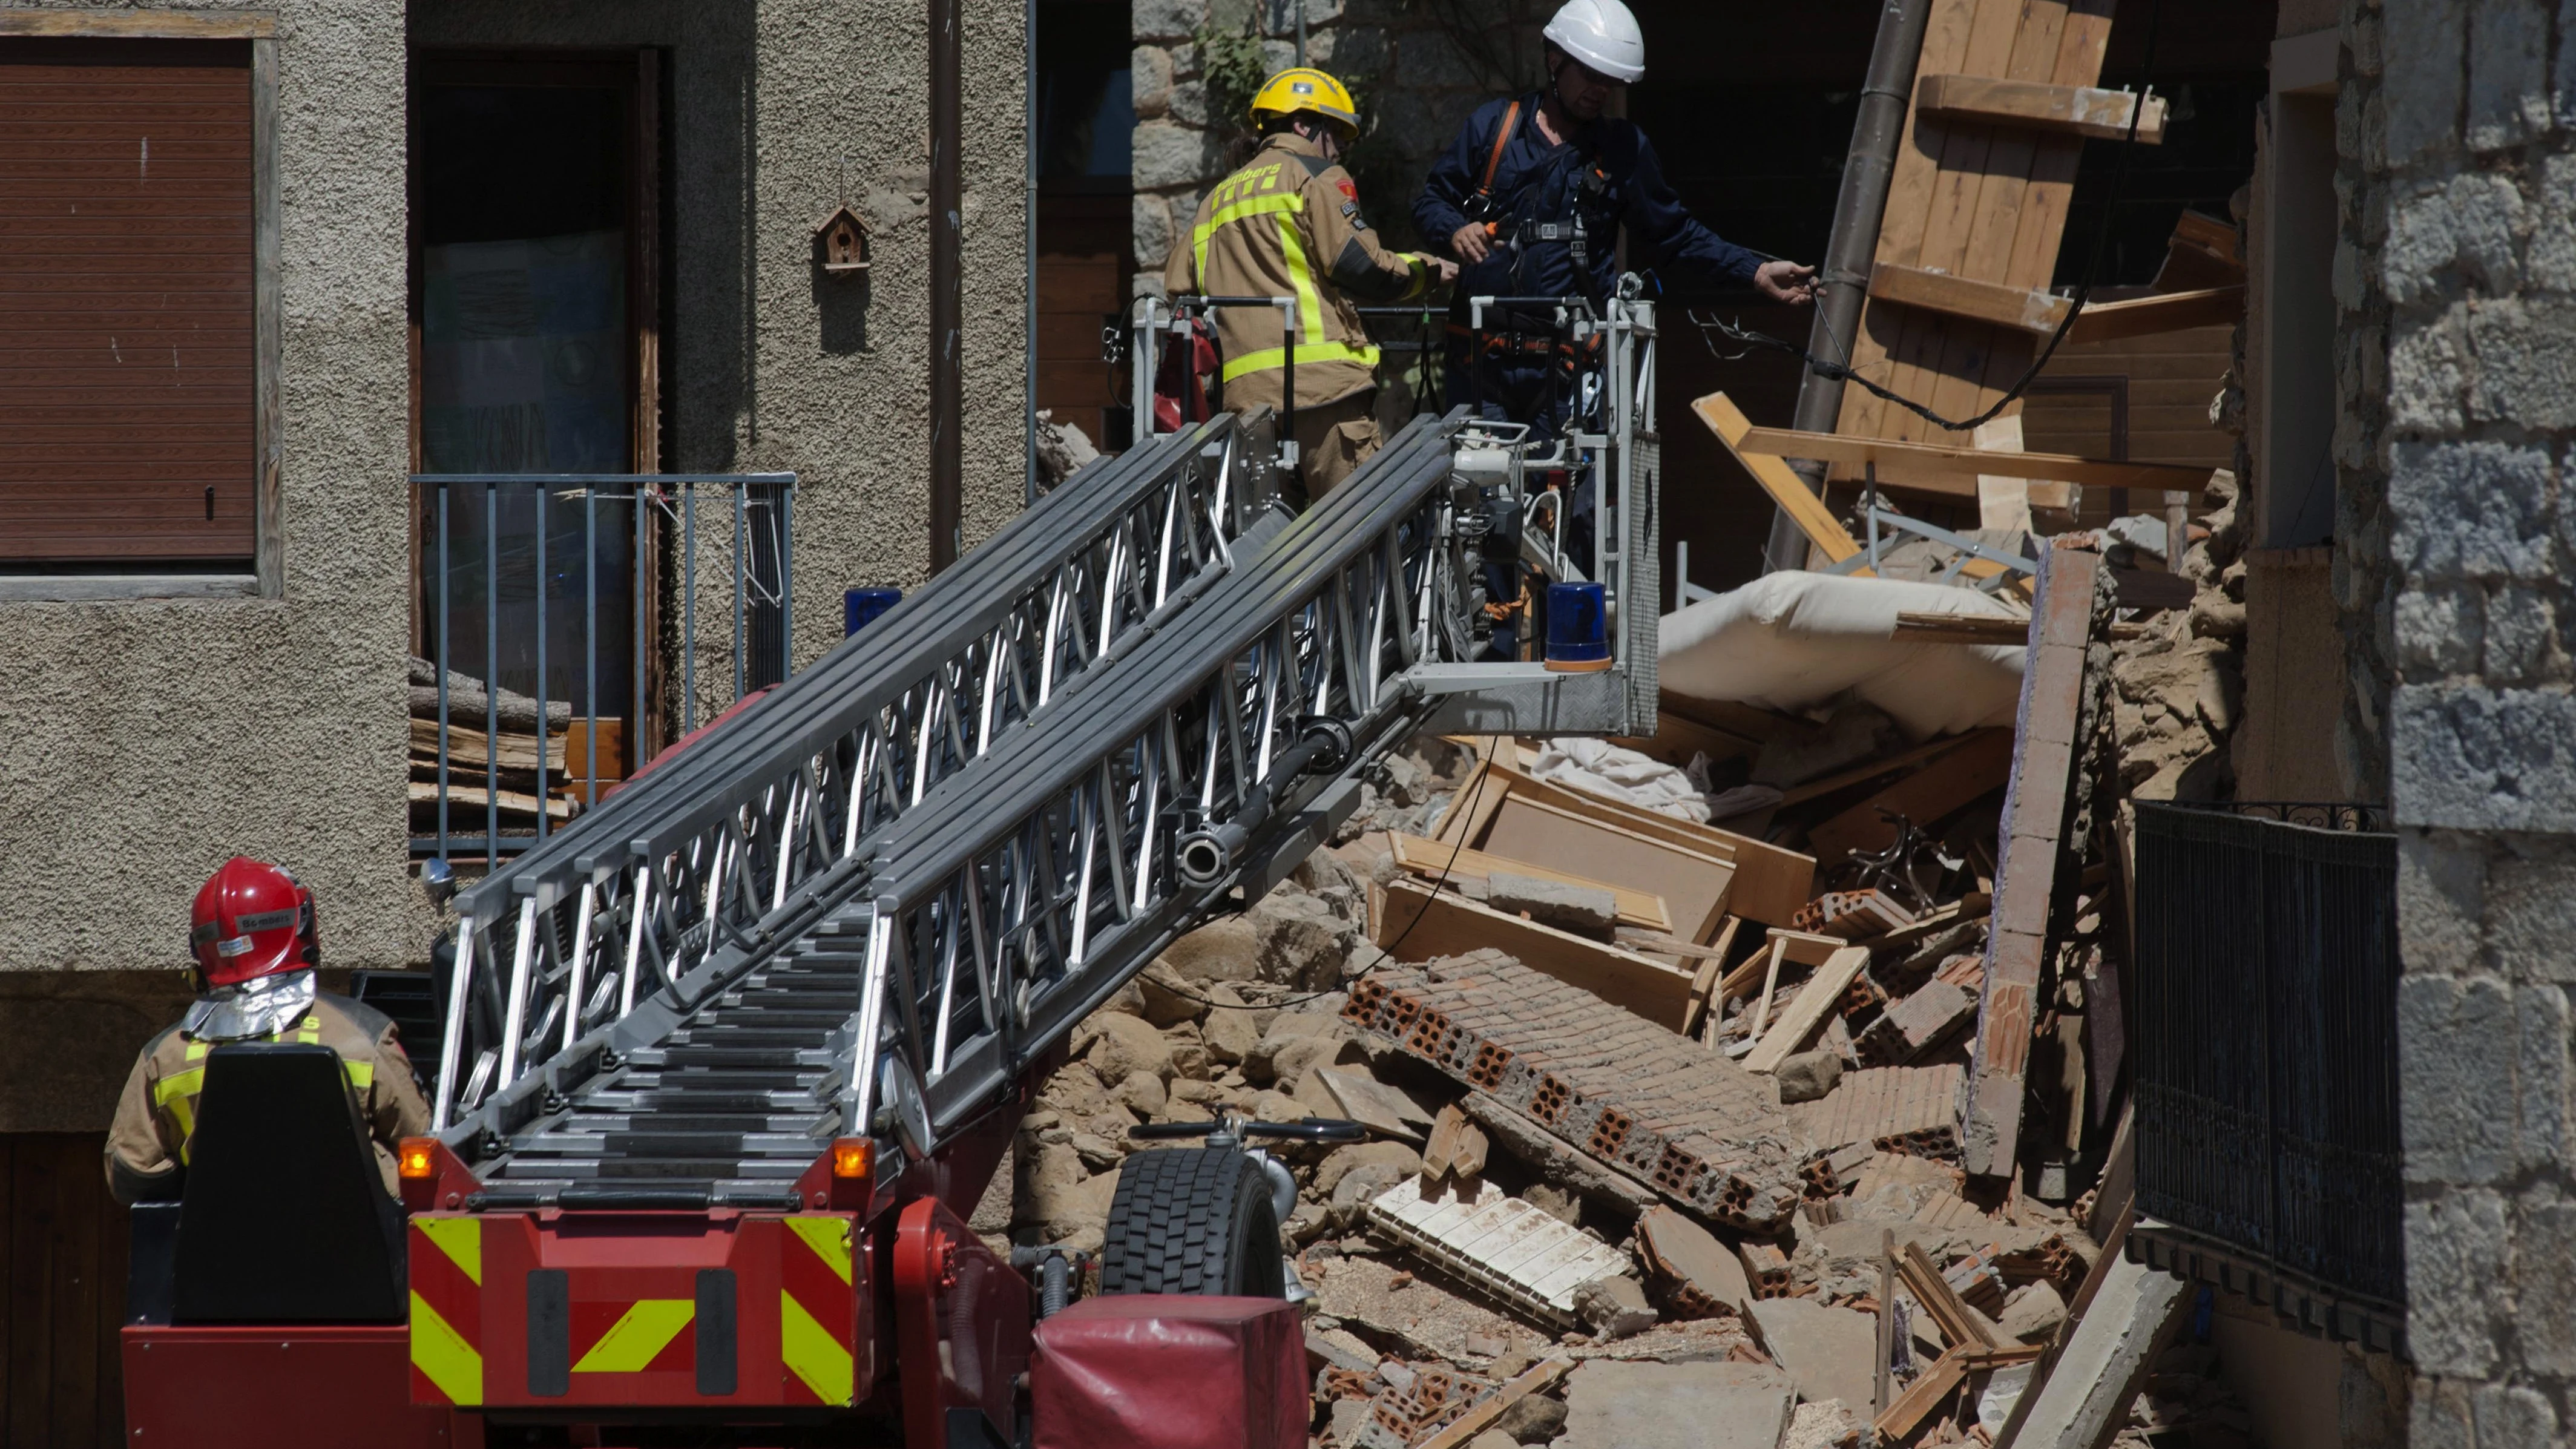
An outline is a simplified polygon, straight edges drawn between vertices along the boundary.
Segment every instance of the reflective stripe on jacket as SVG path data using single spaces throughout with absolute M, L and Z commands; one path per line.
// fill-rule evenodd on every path
M 1215 187 L 1200 204 L 1189 236 L 1174 246 L 1166 266 L 1166 285 L 1172 295 L 1294 297 L 1296 402 L 1306 408 L 1336 401 L 1374 385 L 1378 351 L 1370 342 L 1354 303 L 1416 301 L 1430 289 L 1431 270 L 1422 257 L 1384 250 L 1362 216 L 1350 174 L 1303 137 L 1287 133 L 1270 136 L 1248 164 Z M 1216 313 L 1226 408 L 1282 405 L 1289 352 L 1280 311 L 1276 308 L 1230 307 Z
M 105 1149 L 110 1188 L 121 1201 L 131 1202 L 147 1188 L 187 1164 L 197 1118 L 207 1056 L 218 1043 L 194 1039 L 174 1025 L 152 1040 L 137 1058 L 117 1108 Z M 395 1185 L 393 1148 L 403 1136 L 427 1133 L 429 1117 L 394 1025 L 380 1013 L 342 997 L 322 993 L 295 1023 L 262 1040 L 325 1045 L 337 1053 L 363 1119 L 372 1137 L 389 1192 Z

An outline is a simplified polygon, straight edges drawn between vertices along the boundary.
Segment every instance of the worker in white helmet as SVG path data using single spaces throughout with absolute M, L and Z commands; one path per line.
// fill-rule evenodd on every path
M 1813 269 L 1767 258 L 1722 239 L 1690 215 L 1665 180 L 1651 145 L 1636 125 L 1604 114 L 1616 93 L 1645 73 L 1643 36 L 1634 17 L 1620 0 L 1567 0 L 1544 29 L 1546 86 L 1534 94 L 1490 102 L 1472 114 L 1432 170 L 1413 214 L 1423 238 L 1449 251 L 1461 267 L 1452 302 L 1450 404 L 1477 403 L 1488 417 L 1530 424 L 1541 438 L 1561 432 L 1578 391 L 1566 382 L 1586 366 L 1548 307 L 1488 310 L 1481 331 L 1469 332 L 1469 296 L 1607 298 L 1616 282 L 1616 247 L 1621 227 L 1628 233 L 1631 264 L 1702 284 L 1749 286 L 1776 300 L 1801 305 L 1814 297 Z

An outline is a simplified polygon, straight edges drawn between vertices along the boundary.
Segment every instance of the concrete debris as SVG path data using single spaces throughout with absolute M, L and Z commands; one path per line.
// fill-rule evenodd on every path
M 1610 1341 L 1630 1337 L 1653 1326 L 1660 1317 L 1647 1300 L 1643 1287 L 1632 1278 L 1617 1276 L 1594 1279 L 1574 1291 L 1574 1307 L 1581 1320 L 1593 1329 L 1599 1340 Z
M 1824 1147 L 1866 1142 L 1879 1150 L 1954 1161 L 1959 1157 L 1959 1092 L 1965 1072 L 1960 1066 L 1872 1068 L 1850 1073 L 1824 1098 L 1792 1108 L 1791 1117 L 1810 1140 Z
M 1777 1449 L 1788 1426 L 1794 1393 L 1786 1377 L 1776 1368 L 1734 1363 L 1660 1363 L 1597 1361 L 1585 1363 L 1568 1383 L 1566 1435 L 1577 1446 L 1617 1446 L 1621 1449 Z
M 1636 1231 L 1639 1257 L 1654 1276 L 1656 1286 L 1676 1316 L 1691 1318 L 1732 1316 L 1743 1320 L 1748 1314 L 1755 1295 L 1742 1261 L 1707 1231 L 1670 1207 L 1656 1206 L 1640 1216 Z
M 1619 919 L 1618 897 L 1606 889 L 1496 870 L 1485 876 L 1485 903 L 1497 910 L 1525 915 L 1540 923 L 1579 933 L 1606 938 Z
M 1843 1072 L 1843 1061 L 1835 1051 L 1817 1050 L 1793 1054 L 1782 1059 L 1774 1075 L 1780 1099 L 1784 1106 L 1817 1101 L 1829 1095 L 1840 1082 Z
M 1812 1402 L 1831 1400 L 1867 1404 L 1874 1390 L 1875 1316 L 1828 1306 L 1806 1298 L 1772 1298 L 1755 1302 L 1752 1311 L 1767 1350 L 1791 1378 L 1801 1399 Z

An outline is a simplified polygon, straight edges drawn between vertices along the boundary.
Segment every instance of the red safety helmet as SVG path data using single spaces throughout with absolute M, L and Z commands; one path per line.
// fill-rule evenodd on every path
M 227 986 L 319 965 L 313 895 L 288 872 L 277 866 L 237 856 L 222 865 L 198 892 L 193 905 L 189 946 L 208 988 Z

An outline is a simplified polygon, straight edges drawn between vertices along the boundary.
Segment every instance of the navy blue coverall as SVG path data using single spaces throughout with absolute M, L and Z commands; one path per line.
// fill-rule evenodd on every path
M 1443 248 L 1470 221 L 1500 223 L 1492 253 L 1483 263 L 1465 264 L 1453 290 L 1449 403 L 1475 403 L 1487 418 L 1529 423 L 1539 438 L 1553 437 L 1565 423 L 1565 400 L 1551 375 L 1552 314 L 1486 315 L 1487 336 L 1499 341 L 1476 357 L 1466 336 L 1469 296 L 1585 296 L 1604 304 L 1616 281 L 1618 228 L 1627 227 L 1633 262 L 1708 284 L 1749 285 L 1764 258 L 1722 239 L 1690 215 L 1663 176 L 1652 145 L 1631 121 L 1602 117 L 1557 146 L 1548 142 L 1535 123 L 1541 95 L 1521 97 L 1518 114 L 1487 193 L 1480 197 L 1496 137 L 1513 102 L 1493 100 L 1472 114 L 1430 172 L 1413 216 L 1426 243 Z
M 1470 334 L 1470 296 L 1587 297 L 1601 308 L 1616 285 L 1619 230 L 1627 227 L 1633 264 L 1675 272 L 1699 283 L 1749 285 L 1764 258 L 1722 239 L 1690 215 L 1663 176 L 1652 146 L 1640 129 L 1625 119 L 1603 117 L 1552 145 L 1535 122 L 1542 97 L 1489 101 L 1470 116 L 1431 171 L 1412 213 L 1426 244 L 1455 251 L 1450 239 L 1469 223 L 1497 223 L 1491 252 L 1482 263 L 1465 261 L 1453 290 L 1447 402 L 1474 406 L 1487 419 L 1528 424 L 1536 441 L 1547 442 L 1579 421 L 1592 421 L 1573 356 L 1560 354 L 1553 309 L 1488 308 L 1483 335 Z M 1572 557 L 1590 557 L 1593 502 L 1586 490 L 1572 500 L 1564 540 Z M 1508 600 L 1518 595 L 1517 565 L 1489 557 L 1485 582 L 1493 599 Z M 1503 559 L 1517 549 L 1521 520 L 1504 509 L 1492 520 Z M 1506 621 L 1494 631 L 1497 655 L 1512 655 L 1518 628 Z M 1508 115 L 1513 128 L 1496 163 L 1494 145 Z

